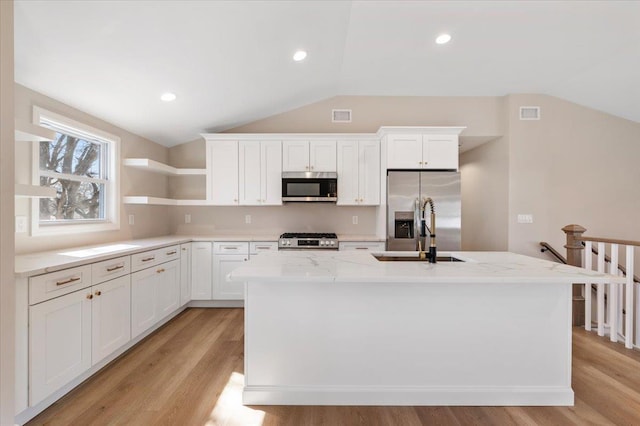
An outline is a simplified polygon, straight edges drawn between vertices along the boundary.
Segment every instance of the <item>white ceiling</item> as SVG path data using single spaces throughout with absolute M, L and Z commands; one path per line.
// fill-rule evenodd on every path
M 222 130 L 337 95 L 490 96 L 500 96 L 512 93 L 539 93 L 557 96 L 640 123 L 640 2 L 452 1 L 433 2 L 407 1 L 295 1 L 289 2 L 153 1 L 15 1 L 15 81 L 168 147 L 195 139 L 200 132 Z M 297 48 L 305 48 L 310 54 L 303 63 L 294 63 L 290 57 Z M 442 47 L 434 43 L 435 36 L 442 32 L 452 33 L 452 42 Z M 179 98 L 170 104 L 158 100 L 165 90 L 175 92 Z

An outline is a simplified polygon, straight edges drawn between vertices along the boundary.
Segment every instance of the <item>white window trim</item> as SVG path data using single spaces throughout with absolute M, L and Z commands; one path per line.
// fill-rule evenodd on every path
M 120 138 L 116 136 L 37 106 L 33 106 L 33 123 L 39 125 L 42 118 L 65 127 L 76 129 L 90 137 L 109 142 L 110 155 L 108 180 L 105 186 L 105 196 L 106 202 L 105 219 L 98 222 L 55 224 L 40 226 L 39 211 L 39 198 L 33 198 L 31 204 L 31 235 L 55 235 L 120 230 L 120 183 L 119 179 L 120 157 Z M 32 181 L 34 185 L 40 186 L 39 157 L 39 142 L 34 142 L 32 149 Z M 102 182 L 102 179 L 85 178 L 92 181 Z M 79 178 L 74 175 L 74 179 Z

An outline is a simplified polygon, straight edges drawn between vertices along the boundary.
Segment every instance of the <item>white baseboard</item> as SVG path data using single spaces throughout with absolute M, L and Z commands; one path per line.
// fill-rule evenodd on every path
M 574 406 L 574 391 L 569 387 L 409 387 L 404 386 L 366 387 L 296 387 L 246 386 L 243 392 L 243 404 L 248 405 L 365 405 L 388 406 Z
M 244 300 L 191 300 L 187 306 L 193 308 L 244 308 Z

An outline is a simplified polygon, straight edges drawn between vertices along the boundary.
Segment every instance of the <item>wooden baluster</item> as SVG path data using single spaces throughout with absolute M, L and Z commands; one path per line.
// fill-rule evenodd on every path
M 605 284 L 600 282 L 597 286 L 597 332 L 599 336 L 604 336 L 605 316 Z M 605 273 L 605 243 L 602 242 L 598 242 L 597 270 L 601 273 Z
M 619 313 L 618 300 L 618 289 L 619 287 L 617 283 L 609 283 L 609 314 L 610 336 L 610 340 L 613 342 L 617 342 L 618 338 L 618 317 Z M 618 254 L 619 248 L 618 244 L 611 244 L 611 259 L 609 273 L 613 275 L 618 275 Z
M 585 330 L 591 331 L 591 326 L 592 312 L 591 305 L 591 283 L 587 282 L 584 287 L 585 307 Z M 584 267 L 589 270 L 592 270 L 592 243 L 586 240 L 584 254 L 585 258 Z
M 633 340 L 634 330 L 633 326 L 634 290 L 634 283 L 633 279 L 634 271 L 634 246 L 627 246 L 626 249 L 626 292 L 625 296 L 626 298 L 625 321 L 625 344 L 626 348 L 631 349 L 633 348 Z

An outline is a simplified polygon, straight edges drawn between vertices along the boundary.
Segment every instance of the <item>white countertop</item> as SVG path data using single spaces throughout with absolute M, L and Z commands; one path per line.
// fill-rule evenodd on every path
M 595 283 L 624 282 L 624 278 L 614 276 L 508 252 L 461 252 L 439 253 L 439 256 L 452 255 L 466 262 L 442 262 L 435 264 L 424 262 L 381 262 L 374 258 L 371 253 L 352 252 L 280 251 L 262 254 L 232 271 L 228 278 L 235 281 L 249 281 L 253 280 L 279 282 L 288 281 L 369 282 L 471 283 L 498 283 L 502 282 L 519 283 L 555 283 L 590 282 Z M 417 252 L 383 252 L 389 254 L 417 255 Z

